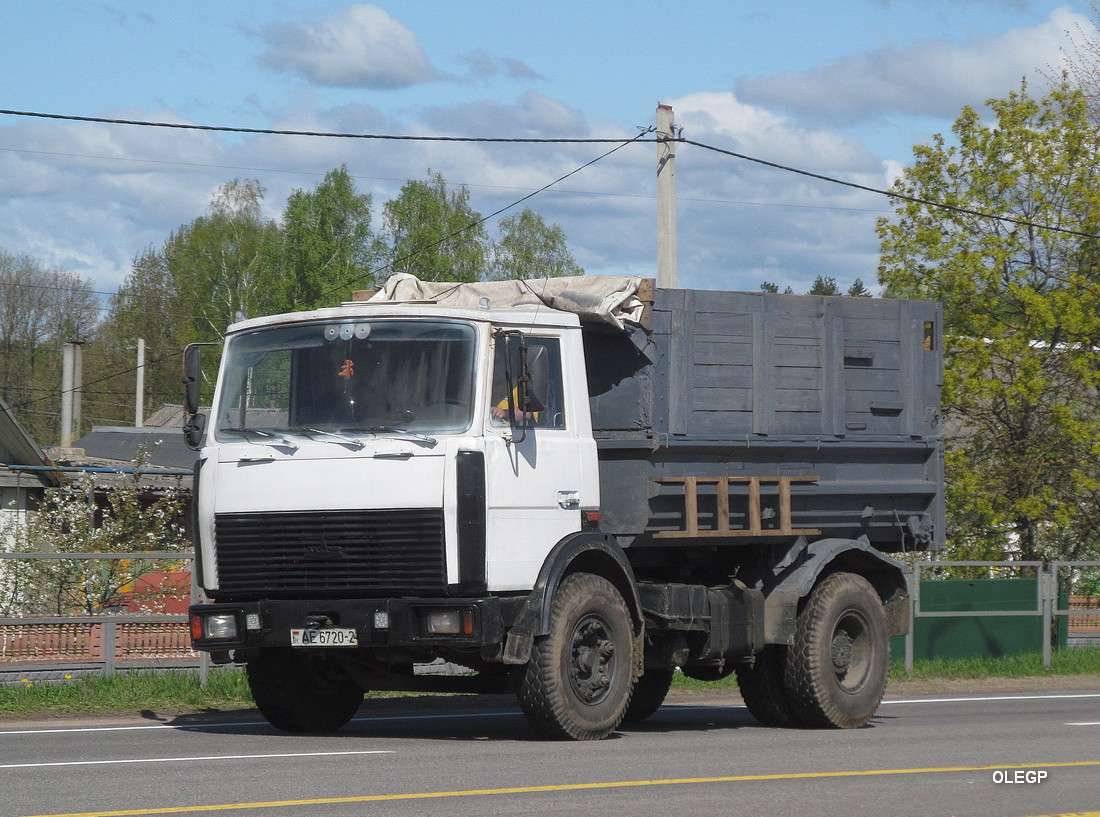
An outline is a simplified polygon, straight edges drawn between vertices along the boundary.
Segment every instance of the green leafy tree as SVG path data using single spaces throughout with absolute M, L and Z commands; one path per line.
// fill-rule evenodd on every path
M 873 297 L 873 293 L 865 285 L 860 278 L 857 277 L 849 287 L 845 294 L 849 297 Z
M 872 297 L 871 291 L 865 286 L 860 278 L 855 279 L 846 292 L 842 293 L 836 279 L 832 277 L 818 275 L 807 293 L 811 295 L 836 296 L 845 295 L 851 297 Z M 795 294 L 791 287 L 787 286 L 781 291 L 777 283 L 766 281 L 759 286 L 762 292 L 774 294 Z
M 838 296 L 842 294 L 835 278 L 827 276 L 818 275 L 815 279 L 813 284 L 807 294 L 813 295 L 834 296 Z
M 108 316 L 87 349 L 86 372 L 95 385 L 85 394 L 85 404 L 91 413 L 103 419 L 117 418 L 113 424 L 128 425 L 133 416 L 137 338 L 145 341 L 145 406 L 149 414 L 164 403 L 180 403 L 181 397 L 179 353 L 184 345 L 182 338 L 190 321 L 184 314 L 180 295 L 163 252 L 149 247 L 133 260 L 131 270 L 116 294 L 111 298 Z
M 410 272 L 423 280 L 468 282 L 480 280 L 486 275 L 490 253 L 490 239 L 482 223 L 482 216 L 469 205 L 469 191 L 462 185 L 457 190 L 449 188 L 442 174 L 429 172 L 428 180 L 406 182 L 399 195 L 384 205 L 384 216 L 389 239 L 389 264 L 393 272 Z
M 776 294 L 794 294 L 794 290 L 790 286 L 786 286 L 781 292 L 778 284 L 773 282 L 766 281 L 760 284 L 760 290 L 765 293 Z
M 1063 81 L 1041 100 L 1032 97 L 1025 86 L 1005 98 L 990 100 L 991 120 L 966 107 L 953 127 L 953 144 L 942 136 L 915 150 L 915 161 L 894 187 L 901 194 L 1016 220 L 1006 221 L 899 199 L 894 219 L 880 221 L 881 257 L 879 276 L 888 297 L 932 298 L 944 302 L 946 367 L 943 398 L 948 446 L 950 536 L 958 556 L 1000 558 L 1005 551 L 1025 558 L 1095 558 L 1100 552 L 1097 497 L 1100 486 L 1100 413 L 1098 409 L 1098 347 L 1100 343 L 1100 247 L 1095 237 L 1100 231 L 1100 167 L 1095 130 L 1090 124 L 1084 96 Z
M 215 193 L 208 212 L 173 233 L 165 242 L 163 254 L 179 300 L 181 315 L 186 316 L 187 325 L 181 333 L 180 341 L 214 340 L 239 313 L 253 316 L 271 312 L 280 243 L 279 225 L 263 216 L 262 207 L 265 191 L 258 181 L 237 179 L 222 185 Z
M 358 193 L 346 167 L 327 172 L 323 181 L 312 191 L 295 190 L 289 198 L 283 215 L 281 275 L 276 288 L 279 294 L 273 306 L 276 311 L 290 311 L 336 305 L 347 298 L 347 291 L 354 287 L 364 288 L 373 285 L 372 272 L 380 263 L 383 249 L 380 239 L 371 231 L 372 199 L 370 195 Z
M 542 216 L 525 207 L 520 213 L 502 219 L 499 224 L 500 238 L 493 246 L 493 263 L 490 278 L 494 280 L 555 277 L 583 275 L 584 271 L 575 261 L 564 232 L 560 226 L 547 224 Z

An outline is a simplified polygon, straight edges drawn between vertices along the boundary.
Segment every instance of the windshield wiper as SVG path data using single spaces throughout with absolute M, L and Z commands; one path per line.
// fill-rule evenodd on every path
M 275 434 L 258 429 L 237 427 L 224 427 L 217 430 L 222 432 L 238 434 L 248 439 L 249 435 L 253 435 L 276 440 L 283 446 L 297 451 L 298 445 L 280 434 Z
M 350 433 L 383 434 L 393 434 L 411 437 L 433 446 L 437 444 L 437 439 L 431 436 L 387 425 L 374 425 L 376 426 L 356 427 L 344 427 L 339 430 Z
M 319 435 L 334 438 L 333 440 L 320 440 L 323 442 L 330 442 L 334 444 L 343 443 L 350 445 L 357 449 L 362 449 L 365 445 L 364 441 L 345 436 L 341 434 L 310 427 L 295 428 L 279 429 L 279 431 L 287 433 L 299 433 L 307 435 Z

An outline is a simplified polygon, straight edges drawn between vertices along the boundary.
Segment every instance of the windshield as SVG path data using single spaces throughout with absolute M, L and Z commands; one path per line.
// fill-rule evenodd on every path
M 324 433 L 458 433 L 471 425 L 473 404 L 475 332 L 472 325 L 458 322 L 353 319 L 337 323 L 318 323 L 263 329 L 236 336 L 229 342 L 221 393 L 215 416 L 217 432 L 245 434 L 250 431 Z

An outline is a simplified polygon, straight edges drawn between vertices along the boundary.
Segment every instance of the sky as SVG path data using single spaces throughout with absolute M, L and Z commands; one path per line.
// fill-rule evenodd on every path
M 608 0 L 462 0 L 398 0 L 361 3 L 320 0 L 191 0 L 185 3 L 76 0 L 4 0 L 0 5 L 0 110 L 242 128 L 388 135 L 632 139 L 654 123 L 657 104 L 671 105 L 685 139 L 878 189 L 886 188 L 913 158 L 913 146 L 947 133 L 965 105 L 978 108 L 1019 88 L 1023 79 L 1038 94 L 1079 42 L 1096 35 L 1090 3 L 1039 0 Z M 573 175 L 522 203 L 563 228 L 577 261 L 590 274 L 656 275 L 656 145 L 628 144 L 578 172 L 615 145 L 399 141 L 211 132 L 57 120 L 5 114 L 0 115 L 0 250 L 81 275 L 104 295 L 118 290 L 135 257 L 207 211 L 215 189 L 233 179 L 257 179 L 265 189 L 265 212 L 277 220 L 292 190 L 315 188 L 327 171 L 346 165 L 360 192 L 373 195 L 376 228 L 382 227 L 382 206 L 407 181 L 440 171 L 451 185 L 466 185 L 473 208 L 491 214 L 567 174 Z M 886 198 L 686 145 L 676 155 L 679 287 L 756 290 L 764 280 L 805 292 L 818 275 L 875 286 L 878 251 L 875 220 L 892 213 Z

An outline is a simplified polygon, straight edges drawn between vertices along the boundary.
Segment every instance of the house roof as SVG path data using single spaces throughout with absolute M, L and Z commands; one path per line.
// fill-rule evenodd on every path
M 38 469 L 52 464 L 39 446 L 18 421 L 7 404 L 0 398 L 0 478 L 5 482 L 16 479 L 16 474 L 7 467 L 17 465 L 32 466 L 34 476 L 44 485 L 54 485 L 59 483 L 59 476 L 56 472 Z
M 145 447 L 151 472 L 159 469 L 192 471 L 197 456 L 195 452 L 187 447 L 181 429 L 177 427 L 116 427 L 98 426 L 74 443 L 74 448 L 83 449 L 84 458 L 72 465 L 91 465 L 90 460 L 109 461 L 119 467 L 130 466 L 141 448 Z

